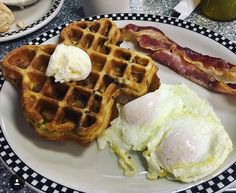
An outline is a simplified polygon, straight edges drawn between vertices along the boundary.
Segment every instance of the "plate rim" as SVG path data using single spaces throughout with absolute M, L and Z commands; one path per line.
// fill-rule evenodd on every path
M 65 0 L 53 0 L 51 7 L 47 13 L 39 19 L 22 29 L 15 30 L 10 32 L 0 33 L 0 42 L 4 42 L 22 37 L 31 33 L 41 28 L 45 25 L 49 23 L 59 12 L 61 9 L 63 5 Z
M 0 124 L 0 158 L 10 171 L 20 176 L 25 180 L 26 184 L 30 187 L 39 191 L 45 192 L 62 191 L 66 192 L 83 193 L 82 191 L 78 190 L 65 186 L 43 176 L 37 172 L 36 172 L 20 159 L 13 150 L 8 143 Z M 207 37 L 217 42 L 235 54 L 236 52 L 236 43 L 235 43 L 221 35 L 205 27 L 202 27 L 196 24 L 176 18 L 166 16 L 162 16 L 149 14 L 127 13 L 115 13 L 111 14 L 107 14 L 78 19 L 84 21 L 90 21 L 97 20 L 103 18 L 109 18 L 115 21 L 131 20 L 144 21 L 154 22 L 166 24 L 184 28 L 202 35 Z M 210 179 L 205 181 L 201 181 L 197 184 L 189 187 L 185 189 L 175 191 L 176 193 L 207 192 L 207 191 L 214 192 L 221 191 L 225 189 L 229 186 L 236 182 L 236 161 L 227 168 L 216 176 Z M 66 24 L 63 24 L 40 35 L 27 44 L 31 45 L 38 45 L 54 37 L 59 34 L 61 30 L 73 21 Z M 0 92 L 4 82 L 4 78 L 0 69 Z

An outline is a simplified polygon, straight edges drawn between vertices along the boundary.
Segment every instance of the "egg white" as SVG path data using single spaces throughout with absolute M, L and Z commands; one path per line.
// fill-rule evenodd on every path
M 141 151 L 148 164 L 147 172 L 148 171 L 147 177 L 150 179 L 156 179 L 159 177 L 165 177 L 178 180 L 185 182 L 192 182 L 200 179 L 208 175 L 217 169 L 224 161 L 232 150 L 232 143 L 227 133 L 209 103 L 197 96 L 197 94 L 183 84 L 174 85 L 162 84 L 160 88 L 156 91 L 143 96 L 129 103 L 120 109 L 120 116 L 111 122 L 111 126 L 107 130 L 104 135 L 98 139 L 98 144 L 100 149 L 104 149 L 107 142 L 119 158 L 119 164 L 124 171 L 125 175 L 134 175 L 137 171 L 137 165 L 131 156 L 131 152 L 136 151 Z

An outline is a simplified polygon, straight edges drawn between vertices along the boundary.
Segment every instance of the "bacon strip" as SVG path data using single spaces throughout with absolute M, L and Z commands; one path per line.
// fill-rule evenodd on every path
M 168 67 L 180 75 L 213 91 L 230 94 L 236 95 L 236 66 L 227 62 L 222 59 L 206 55 L 201 54 L 188 48 L 182 47 L 169 38 L 160 30 L 156 28 L 151 26 L 145 27 L 138 26 L 133 24 L 129 24 L 122 29 L 124 40 L 133 42 L 138 43 L 139 46 L 149 52 L 151 57 L 158 62 Z

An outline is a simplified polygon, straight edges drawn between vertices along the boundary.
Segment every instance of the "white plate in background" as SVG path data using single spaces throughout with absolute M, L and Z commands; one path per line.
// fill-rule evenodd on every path
M 0 42 L 8 41 L 11 40 L 16 39 L 31 33 L 39 29 L 45 25 L 53 19 L 58 13 L 61 9 L 64 2 L 64 0 L 40 0 L 35 3 L 31 5 L 27 6 L 26 6 L 22 9 L 18 7 L 11 6 L 9 7 L 13 12 L 15 16 L 15 21 L 11 26 L 11 27 L 8 31 L 4 33 L 0 33 Z M 20 29 L 17 25 L 18 21 L 22 21 L 24 24 L 25 29 Z

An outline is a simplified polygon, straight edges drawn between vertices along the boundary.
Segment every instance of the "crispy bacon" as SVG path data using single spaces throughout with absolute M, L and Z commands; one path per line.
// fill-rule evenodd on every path
M 122 29 L 124 40 L 129 41 L 136 42 L 142 48 L 149 51 L 151 57 L 158 62 L 168 67 L 180 75 L 209 89 L 218 92 L 236 95 L 236 66 L 227 62 L 224 60 L 219 58 L 201 54 L 188 48 L 182 47 L 175 42 L 169 38 L 160 30 L 156 28 L 151 26 L 145 27 L 138 26 L 133 24 L 129 24 Z

